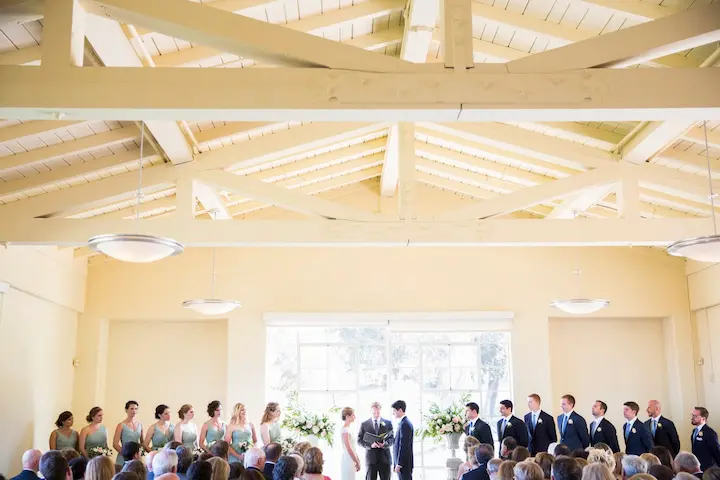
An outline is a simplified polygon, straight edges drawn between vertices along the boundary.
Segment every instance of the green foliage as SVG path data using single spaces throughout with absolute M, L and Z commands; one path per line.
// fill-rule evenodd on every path
M 470 399 L 470 394 L 465 394 L 456 402 L 445 408 L 442 408 L 435 403 L 431 403 L 429 409 L 429 413 L 424 416 L 424 424 L 427 426 L 421 430 L 420 435 L 424 438 L 432 438 L 438 440 L 442 439 L 446 435 L 454 433 L 462 433 L 465 425 L 465 405 Z

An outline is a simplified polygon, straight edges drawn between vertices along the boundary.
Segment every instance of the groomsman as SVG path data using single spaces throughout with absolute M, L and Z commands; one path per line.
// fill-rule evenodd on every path
M 608 407 L 605 402 L 598 400 L 592 405 L 592 414 L 594 418 L 590 425 L 590 433 L 591 445 L 594 446 L 599 443 L 604 443 L 610 447 L 613 453 L 618 453 L 620 450 L 616 429 L 613 424 L 604 418 Z
M 626 420 L 624 427 L 624 437 L 626 445 L 626 454 L 639 456 L 644 453 L 649 453 L 653 446 L 653 444 L 650 432 L 645 426 L 637 417 L 639 410 L 639 405 L 635 402 L 624 402 L 623 413 Z
M 497 422 L 497 428 L 498 438 L 500 442 L 507 437 L 513 437 L 517 442 L 519 446 L 528 447 L 528 432 L 525 423 L 517 417 L 513 415 L 513 403 L 509 400 L 504 400 L 500 402 L 499 412 L 504 417 Z
M 656 400 L 650 400 L 646 409 L 647 413 L 650 418 L 645 423 L 646 427 L 651 433 L 653 441 L 656 446 L 665 446 L 669 451 L 674 459 L 680 451 L 680 442 L 678 433 L 675 424 L 669 419 L 661 415 L 662 410 L 660 402 Z
M 533 456 L 541 452 L 547 452 L 549 444 L 557 442 L 557 435 L 555 425 L 552 417 L 547 413 L 540 409 L 541 399 L 538 394 L 533 393 L 527 397 L 528 407 L 530 411 L 524 417 L 524 421 L 527 426 L 529 439 L 528 448 L 530 452 Z
M 691 422 L 695 427 L 691 436 L 692 446 L 692 453 L 696 456 L 700 463 L 702 472 L 713 466 L 720 466 L 720 446 L 718 442 L 718 436 L 716 432 L 706 424 L 709 413 L 707 409 L 703 407 L 697 407 L 692 411 Z
M 563 413 L 557 417 L 557 425 L 560 432 L 560 443 L 567 445 L 570 450 L 584 449 L 589 446 L 590 441 L 587 424 L 584 418 L 575 412 L 574 413 L 575 400 L 574 396 L 567 394 L 561 397 L 561 408 Z
M 479 408 L 478 404 L 474 402 L 466 403 L 466 418 L 468 422 L 465 428 L 465 433 L 466 435 L 475 437 L 482 444 L 494 445 L 494 439 L 493 439 L 490 426 L 479 417 Z

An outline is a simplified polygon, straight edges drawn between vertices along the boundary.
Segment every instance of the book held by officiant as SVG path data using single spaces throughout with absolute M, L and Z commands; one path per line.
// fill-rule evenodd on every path
M 383 443 L 388 434 L 386 433 L 380 435 L 376 435 L 369 432 L 365 432 L 363 437 L 363 441 L 367 444 L 379 443 Z

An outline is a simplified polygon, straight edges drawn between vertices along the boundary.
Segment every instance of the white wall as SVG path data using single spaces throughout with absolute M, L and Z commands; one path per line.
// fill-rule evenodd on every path
M 59 250 L 54 248 L 10 247 L 0 249 L 0 281 L 11 284 L 9 290 L 0 296 L 0 381 L 2 395 L 0 413 L 0 423 L 3 427 L 3 433 L 0 437 L 0 472 L 14 475 L 21 467 L 20 459 L 23 451 L 33 447 L 47 449 L 49 433 L 55 428 L 53 424 L 59 413 L 72 405 L 74 375 L 73 360 L 75 353 L 77 313 L 83 307 L 86 269 L 84 260 L 75 260 L 71 249 Z

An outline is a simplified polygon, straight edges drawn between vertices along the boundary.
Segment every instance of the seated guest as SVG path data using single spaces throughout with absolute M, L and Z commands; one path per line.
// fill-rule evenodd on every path
M 281 445 L 277 443 L 272 442 L 264 447 L 264 451 L 266 456 L 266 460 L 263 469 L 263 475 L 267 478 L 273 478 L 273 472 L 276 463 L 282 454 L 282 449 Z
M 677 474 L 682 472 L 690 474 L 698 478 L 703 478 L 703 473 L 701 469 L 701 465 L 697 457 L 691 453 L 682 451 L 675 457 L 674 464 L 674 469 Z
M 612 454 L 614 453 L 609 445 L 605 443 L 601 442 L 599 443 L 598 443 L 592 448 L 598 449 L 602 449 L 608 451 Z
M 648 468 L 648 473 L 654 477 L 658 480 L 672 480 L 674 476 L 674 473 L 672 469 L 664 465 L 655 465 Z
M 551 480 L 582 480 L 582 470 L 574 459 L 564 456 L 561 458 L 557 458 L 553 464 L 551 475 Z
M 684 472 L 680 472 L 675 474 L 674 480 L 697 480 L 697 477 L 691 474 Z
M 720 480 L 720 467 L 716 466 L 713 466 L 706 470 L 703 475 L 703 480 Z M 663 479 L 659 479 L 657 480 L 661 480 Z
M 178 459 L 177 453 L 173 450 L 167 449 L 163 449 L 156 454 L 152 462 L 152 468 L 155 480 L 158 480 L 158 476 L 170 473 L 176 474 L 177 471 Z
M 547 453 L 548 453 L 554 457 L 555 455 L 555 449 L 559 443 L 557 442 L 553 442 L 549 444 L 548 447 Z
M 187 474 L 187 480 L 212 480 L 212 466 L 209 462 L 205 461 L 199 461 L 192 464 L 189 468 Z
M 462 476 L 462 480 L 490 480 L 490 478 L 487 469 L 487 465 L 494 455 L 494 448 L 488 444 L 481 444 L 474 448 L 475 460 L 478 466 L 474 469 L 467 472 Z
M 310 442 L 304 441 L 300 441 L 302 442 L 298 442 L 293 448 L 293 451 L 298 453 L 299 454 L 304 457 L 305 453 L 311 448 L 312 448 L 312 444 Z
M 87 465 L 87 459 L 81 456 L 77 457 L 69 462 L 69 466 L 72 472 L 73 480 L 82 480 L 84 477 Z
M 633 476 L 640 473 L 647 473 L 647 463 L 643 459 L 638 456 L 634 455 L 626 455 L 622 460 L 623 477 L 625 480 L 629 479 Z
M 102 455 L 93 458 L 88 462 L 85 474 L 84 480 L 111 480 L 115 474 L 115 465 L 109 457 Z
M 517 446 L 513 451 L 511 455 L 511 460 L 518 462 L 522 462 L 527 459 L 531 457 L 529 450 L 526 448 L 521 446 Z
M 187 472 L 193 460 L 192 453 L 187 447 L 181 446 L 176 449 L 176 453 L 178 457 L 177 476 L 182 480 L 187 480 Z
M 245 470 L 244 466 L 241 463 L 237 462 L 229 463 L 230 467 L 229 480 L 233 480 L 240 479 L 242 475 Z
M 207 452 L 203 452 L 198 456 L 198 460 L 201 461 L 209 461 L 209 459 L 214 457 L 212 453 Z
M 511 460 L 504 460 L 501 464 L 498 470 L 497 477 L 496 475 L 497 480 L 514 480 L 514 468 L 517 463 Z
M 494 458 L 488 461 L 486 469 L 489 476 L 490 480 L 497 480 L 497 476 L 499 468 L 503 461 L 497 458 Z
M 64 449 L 60 451 L 69 463 L 70 463 L 73 459 L 81 457 L 80 453 L 76 450 L 72 449 Z
M 37 480 L 38 478 L 37 474 L 42 454 L 38 449 L 32 449 L 24 452 L 22 456 L 22 471 L 10 480 Z
M 613 472 L 617 480 L 622 480 L 623 474 L 622 464 L 622 460 L 625 456 L 626 455 L 622 452 L 618 452 L 613 454 L 616 464 L 616 466 Z
M 599 463 L 592 463 L 583 468 L 582 476 L 582 480 L 614 480 L 614 477 L 610 469 L 609 470 L 606 466 Z
M 139 476 L 134 472 L 125 471 L 121 471 L 114 476 L 112 480 L 139 480 Z M 124 462 L 127 462 L 126 458 Z
M 534 458 L 535 463 L 539 465 L 543 471 L 543 475 L 545 480 L 550 480 L 551 474 L 552 466 L 554 462 L 554 457 L 550 454 L 546 452 L 542 452 L 537 454 Z
M 273 475 L 272 480 L 293 480 L 297 472 L 298 465 L 295 459 L 289 456 L 282 456 L 274 463 Z
M 157 480 L 179 480 L 179 478 L 176 473 L 167 473 L 157 477 L 156 476 Z
M 247 468 L 243 474 L 242 473 L 241 480 L 265 480 L 265 478 L 260 471 L 254 470 L 247 470 Z
M 607 450 L 599 448 L 592 448 L 588 453 L 587 459 L 589 464 L 601 464 L 605 466 L 612 472 L 614 471 L 616 466 L 616 462 L 613 454 L 610 449 Z
M 150 452 L 149 452 L 147 456 L 145 458 L 145 465 L 148 471 L 147 476 L 147 480 L 154 480 L 154 475 L 152 465 L 152 463 L 159 450 L 154 450 Z
M 175 441 L 174 440 L 172 441 L 167 442 L 163 448 L 164 449 L 176 450 L 179 447 L 184 445 L 181 442 Z
M 660 461 L 661 465 L 668 467 L 672 470 L 673 468 L 673 458 L 671 453 L 669 449 L 663 446 L 654 446 L 650 453 L 651 453 L 657 457 Z
M 245 453 L 244 460 L 244 465 L 246 470 L 256 470 L 262 474 L 265 463 L 265 454 L 263 450 L 256 447 L 248 449 Z
M 121 449 L 121 455 L 124 460 L 123 462 L 131 460 L 137 460 L 141 457 L 140 453 L 141 445 L 136 442 L 129 441 L 122 443 Z
M 507 437 L 502 440 L 501 447 L 500 458 L 507 460 L 511 458 L 513 450 L 517 448 L 518 444 L 516 440 L 512 437 Z
M 298 469 L 296 473 L 296 478 L 299 479 L 304 475 L 304 460 L 302 456 L 296 453 L 291 453 L 289 456 L 293 457 L 296 461 L 298 465 Z
M 210 449 L 210 453 L 215 457 L 221 458 L 227 461 L 229 453 L 229 444 L 223 440 L 219 440 L 214 442 Z
M 62 454 L 62 453 L 56 450 L 51 450 L 42 455 L 39 464 L 39 471 L 45 480 L 70 480 L 73 478 L 67 461 Z
M 629 480 L 656 480 L 655 478 L 648 474 L 646 473 L 644 474 L 640 473 L 642 474 L 637 474 L 630 478 L 632 479 Z
M 212 480 L 228 480 L 229 476 L 229 463 L 221 457 L 214 457 L 208 460 L 212 467 Z
M 516 480 L 544 480 L 543 472 L 539 465 L 533 462 L 528 461 L 528 462 L 523 461 L 517 464 L 514 468 L 514 474 Z
M 556 458 L 560 456 L 570 456 L 571 451 L 567 445 L 560 443 L 554 448 L 553 453 Z
M 324 460 L 322 451 L 316 447 L 312 447 L 304 454 L 305 468 L 305 480 L 329 480 L 329 477 L 323 475 Z
M 641 458 L 647 462 L 648 468 L 655 465 L 661 465 L 659 458 L 654 455 L 650 453 L 644 453 L 640 455 Z
M 572 451 L 570 455 L 573 458 L 581 458 L 586 460 L 588 456 L 588 451 L 581 449 L 577 449 L 573 451 Z
M 575 460 L 581 469 L 589 465 L 588 461 L 585 459 L 581 457 L 574 457 L 573 459 Z
M 141 460 L 137 459 L 126 462 L 123 466 L 123 472 L 133 472 L 138 476 L 140 480 L 147 480 L 147 469 L 145 465 Z
M 460 465 L 458 469 L 458 479 L 462 478 L 463 475 L 468 471 L 476 469 L 478 466 L 475 455 L 479 444 L 475 444 L 469 448 L 467 457 L 467 461 Z M 466 439 L 474 439 L 477 441 L 474 437 L 466 437 Z

